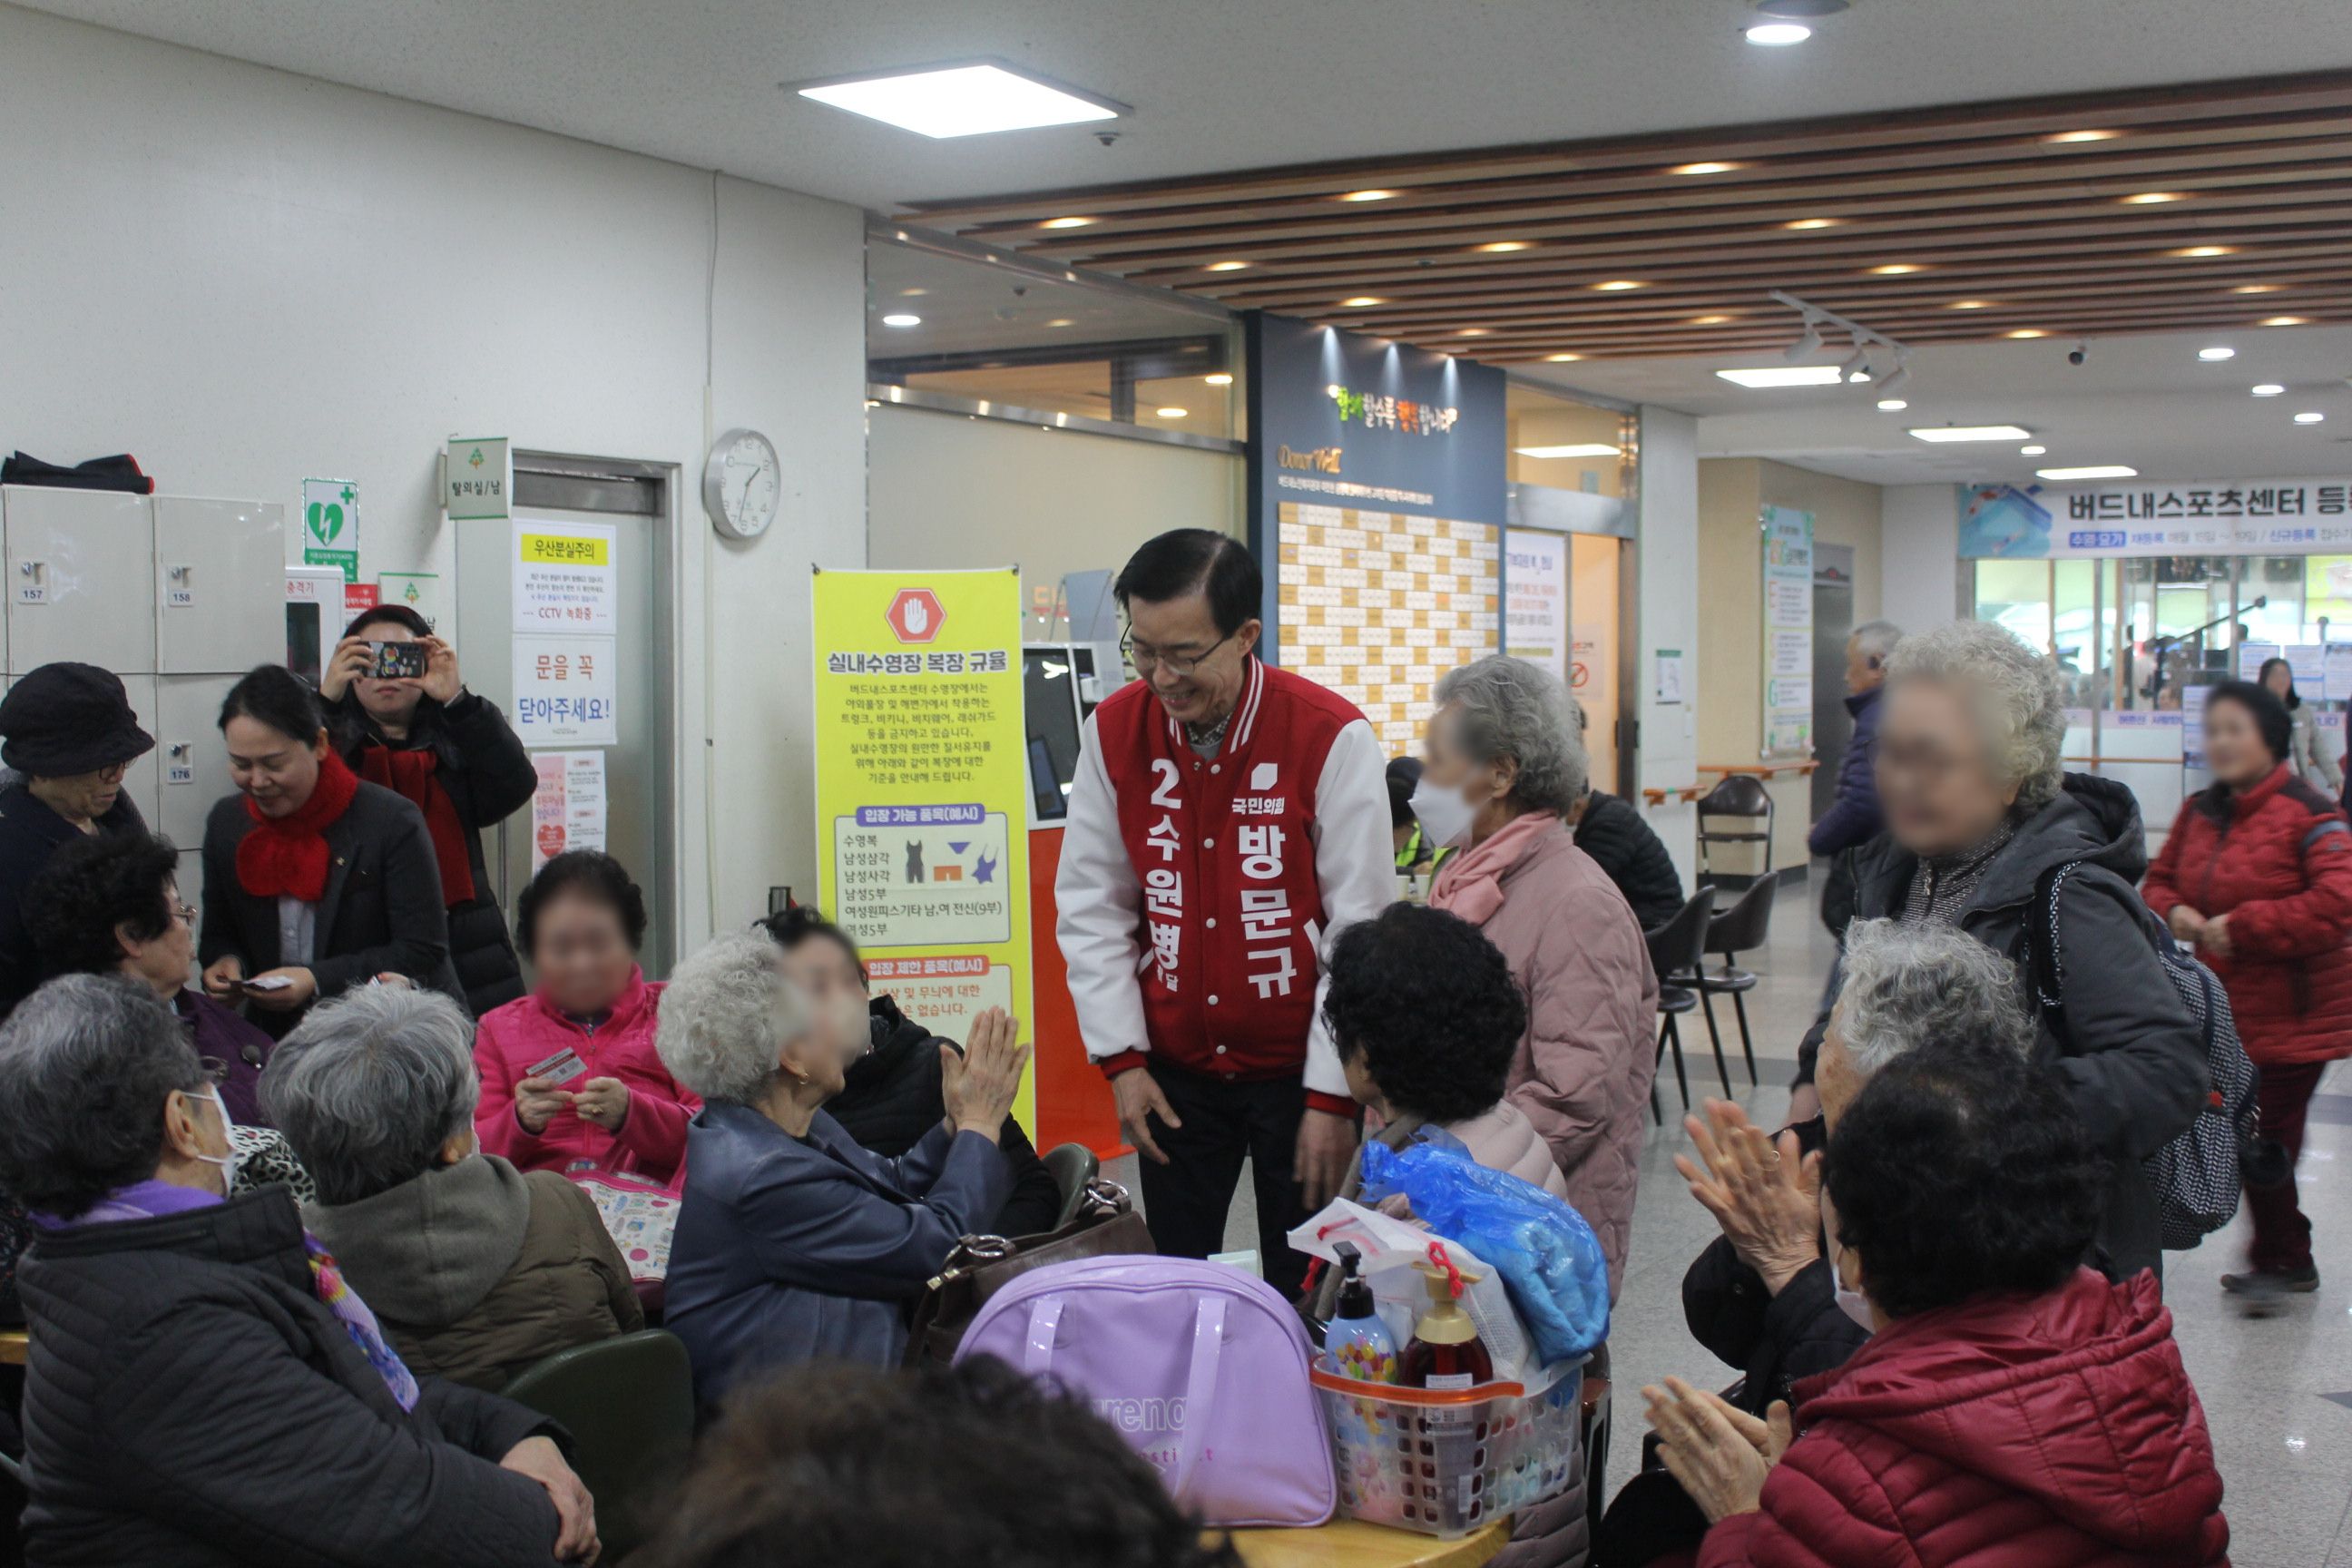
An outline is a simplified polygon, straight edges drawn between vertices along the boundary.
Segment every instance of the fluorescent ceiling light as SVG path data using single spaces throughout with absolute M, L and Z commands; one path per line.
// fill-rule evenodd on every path
M 1736 318 L 1727 314 L 1711 314 L 1694 318 L 1690 324 L 1699 326 L 1709 326 L 1727 323 Z
M 1508 253 L 1521 251 L 1530 247 L 1530 242 L 1516 240 L 1506 240 L 1482 244 L 1474 247 L 1476 251 L 1494 254 Z
M 2326 417 L 2324 413 L 2316 411 L 2299 412 L 2294 416 L 2294 422 L 2299 425 L 2315 425 L 2324 422 Z
M 2263 320 L 2260 324 L 2266 327 L 2290 327 L 2310 324 L 2307 318 L 2294 316 L 2278 316 Z
M 921 325 L 922 318 L 919 315 L 904 312 L 889 313 L 882 317 L 882 322 L 885 326 L 894 328 L 910 328 Z
M 1811 29 L 1801 24 L 1790 22 L 1775 22 L 1752 26 L 1745 30 L 1745 37 L 1750 44 L 1765 47 L 1787 47 L 1803 42 L 1811 36 Z
M 982 62 L 875 74 L 797 87 L 800 96 L 936 139 L 1112 120 L 1129 111 L 1127 106 L 992 63 Z
M 1628 279 L 1614 279 L 1598 283 L 1592 286 L 1596 291 L 1615 292 L 1627 291 L 1641 289 L 1646 285 L 1642 281 Z
M 1947 308 L 1953 310 L 1970 311 L 1992 308 L 1993 302 L 1980 300 L 1964 300 L 1951 302 Z
M 1397 195 L 1396 191 L 1384 189 L 1365 189 L 1344 194 L 1336 198 L 1344 202 L 1358 203 L 1376 202 L 1393 198 Z
M 1885 398 L 1878 401 L 1876 406 L 1880 411 L 1888 412 L 1901 411 L 1908 407 L 1907 401 L 1900 398 Z
M 2054 481 L 2084 480 L 2112 479 L 2126 479 L 2137 477 L 2137 469 L 2125 465 L 2092 465 L 2090 466 L 2042 468 L 2035 470 L 2039 478 Z
M 1734 171 L 1742 165 L 1736 163 L 1708 161 L 1687 163 L 1672 168 L 1668 173 L 1677 175 L 1705 175 Z
M 1572 363 L 1580 361 L 1585 357 L 1580 354 L 1572 353 L 1560 353 L 1545 356 L 1546 363 Z
M 2251 395 L 2257 397 L 2270 397 L 2283 395 L 2284 388 L 2282 384 L 2259 384 L 2251 388 Z
M 1213 272 L 1229 272 L 1245 268 L 1251 264 L 1245 260 L 1232 259 L 1209 264 L 1205 269 Z
M 1874 275 L 1887 276 L 1901 276 L 1913 274 L 1925 269 L 1921 265 L 1897 263 L 1876 266 L 1869 269 Z
M 1234 378 L 1230 374 L 1219 373 L 1207 375 L 1204 379 L 1206 384 L 1216 386 L 1227 386 L 1232 384 Z
M 1155 411 L 1158 417 L 1165 419 L 1181 419 L 1187 416 L 1190 411 L 1185 408 L 1172 405 L 1160 407 Z
M 2174 249 L 2168 254 L 2175 257 L 2188 258 L 2210 258 L 2228 256 L 2235 253 L 2235 247 L 2213 245 L 2207 245 Z
M 1824 217 L 1814 217 L 1790 221 L 1782 226 L 1786 229 L 1802 231 L 1822 229 L 1835 226 L 1840 220 Z
M 1460 329 L 1457 335 L 1464 337 L 1483 337 L 1491 333 L 1491 329 L 1477 327 Z
M 1914 427 L 1908 433 L 1916 438 L 1932 443 L 2031 440 L 2032 432 L 2013 425 L 1990 425 L 1972 426 L 1957 426 Z
M 2008 338 L 2013 340 L 2034 340 L 2047 337 L 2048 333 L 2042 330 L 2026 328 L 2014 330 L 2004 334 Z
M 2236 352 L 2233 347 L 2216 345 L 2203 348 L 2198 351 L 2198 356 L 2200 361 L 2214 363 L 2230 360 L 2234 357 Z
M 2059 143 L 2093 142 L 2116 138 L 2120 133 L 2115 131 L 2099 129 L 2084 129 L 2055 133 L 2043 139 L 2049 142 Z
M 2148 192 L 2128 195 L 2120 199 L 2122 205 L 2160 205 L 2172 203 L 2184 199 L 2182 194 L 2168 192 Z
M 2022 446 L 2020 449 L 2021 456 L 2036 457 L 2046 454 L 2047 449 L 2046 446 L 2036 444 Z
M 1041 226 L 1047 229 L 1058 230 L 1077 228 L 1090 226 L 1098 220 L 1089 216 L 1073 216 L 1057 217 L 1044 221 Z
M 1343 308 L 1358 309 L 1377 306 L 1385 302 L 1384 298 L 1366 295 L 1348 298 L 1339 302 Z
M 2254 295 L 2278 291 L 2279 285 L 2256 283 L 2238 286 L 2232 289 L 2233 293 L 2241 295 Z
M 1725 369 L 1714 372 L 1718 377 L 1752 389 L 1838 384 L 1843 379 L 1839 366 L 1823 364 L 1820 365 L 1772 366 Z
M 1514 452 L 1531 458 L 1550 459 L 1591 457 L 1613 457 L 1621 455 L 1619 447 L 1601 442 L 1549 446 L 1514 447 Z

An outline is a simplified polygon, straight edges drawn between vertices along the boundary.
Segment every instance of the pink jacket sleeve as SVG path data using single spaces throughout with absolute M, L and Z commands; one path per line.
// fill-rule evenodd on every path
M 694 1108 L 677 1100 L 666 1099 L 639 1084 L 631 1084 L 627 1112 L 616 1135 L 617 1141 L 635 1153 L 641 1167 L 674 1178 L 684 1160 L 688 1121 Z
M 532 1169 L 541 1150 L 541 1140 L 525 1130 L 516 1118 L 514 1084 L 498 1026 L 493 1021 L 494 1015 L 481 1019 L 478 1027 L 473 1049 L 481 1088 L 474 1122 L 482 1151 L 505 1157 L 521 1168 Z
M 1530 1076 L 1508 1096 L 1534 1126 L 1563 1171 L 1573 1171 L 1605 1133 L 1611 1085 L 1629 1072 L 1633 1056 L 1649 1048 L 1659 989 L 1629 919 L 1624 942 L 1592 942 L 1591 931 L 1571 923 L 1549 930 L 1538 949 L 1539 963 L 1521 977 L 1528 991 Z

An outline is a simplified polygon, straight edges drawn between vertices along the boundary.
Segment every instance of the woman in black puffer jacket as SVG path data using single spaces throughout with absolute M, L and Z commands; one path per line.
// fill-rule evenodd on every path
M 359 777 L 402 794 L 423 812 L 436 848 L 446 906 L 450 955 L 468 1009 L 477 1017 L 525 994 L 519 961 L 508 934 L 508 922 L 495 898 L 482 844 L 482 832 L 528 805 L 536 789 L 536 770 L 522 744 L 494 703 L 464 689 L 454 649 L 433 634 L 430 623 L 404 605 L 368 608 L 352 621 L 321 677 L 320 690 L 334 746 Z M 373 642 L 422 643 L 427 650 L 425 672 L 419 679 L 374 679 Z

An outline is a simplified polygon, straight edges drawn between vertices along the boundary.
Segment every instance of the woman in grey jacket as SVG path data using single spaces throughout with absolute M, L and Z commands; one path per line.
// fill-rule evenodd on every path
M 961 1057 L 942 1047 L 940 1079 L 947 1117 L 901 1158 L 888 1161 L 866 1152 L 820 1108 L 844 1087 L 845 1064 L 868 1034 L 864 1000 L 846 991 L 818 1014 L 784 973 L 782 952 L 764 935 L 725 935 L 676 967 L 663 997 L 656 1047 L 672 1075 L 706 1102 L 688 1129 L 688 1181 L 667 1273 L 665 1326 L 687 1343 L 699 1401 L 707 1410 L 740 1383 L 777 1366 L 822 1359 L 893 1364 L 904 1350 L 903 1308 L 940 1268 L 959 1239 L 1002 1208 L 1013 1181 L 997 1142 L 1030 1053 L 1001 1009 L 979 1016 Z
M 2301 698 L 2294 685 L 2291 663 L 2282 657 L 2266 660 L 2260 668 L 2259 682 L 2280 698 L 2288 710 L 2291 721 L 2291 762 L 2295 775 L 2314 784 L 2333 799 L 2343 793 L 2344 774 L 2334 752 L 2342 737 L 2321 742 L 2316 731 L 2316 710 Z

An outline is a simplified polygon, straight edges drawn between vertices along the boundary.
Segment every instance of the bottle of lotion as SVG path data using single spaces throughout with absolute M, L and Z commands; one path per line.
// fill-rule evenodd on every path
M 1399 1380 L 1398 1352 L 1392 1333 L 1376 1313 L 1371 1289 L 1358 1274 L 1361 1254 L 1353 1244 L 1342 1242 L 1336 1246 L 1343 1273 L 1334 1314 L 1327 1327 L 1322 1343 L 1331 1370 L 1342 1376 L 1361 1381 L 1392 1384 Z
M 1423 1263 L 1414 1265 L 1427 1281 L 1432 1301 L 1420 1317 L 1402 1357 L 1398 1383 L 1440 1391 L 1464 1391 L 1493 1380 L 1492 1360 L 1472 1321 L 1456 1300 L 1463 1289 L 1479 1281 L 1450 1264 Z

